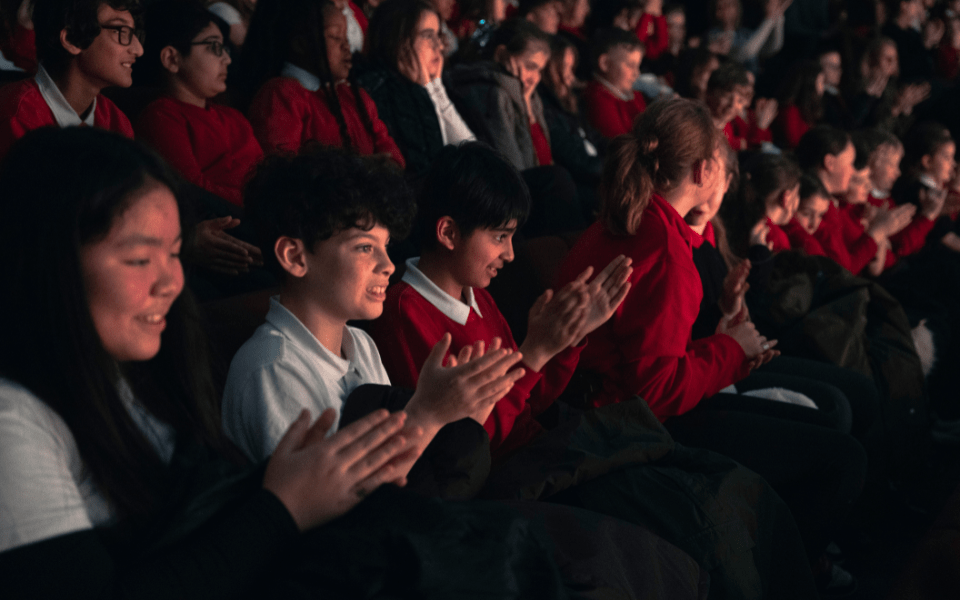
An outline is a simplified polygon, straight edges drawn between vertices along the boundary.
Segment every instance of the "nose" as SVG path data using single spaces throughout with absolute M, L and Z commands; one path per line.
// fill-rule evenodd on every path
M 378 264 L 378 271 L 382 273 L 388 277 L 392 275 L 395 271 L 395 265 L 393 264 L 385 250 L 380 253 Z
M 131 52 L 134 56 L 139 57 L 143 55 L 144 51 L 143 46 L 139 38 L 136 35 L 132 36 L 132 41 L 129 47 Z
M 515 257 L 514 252 L 512 241 L 511 237 L 507 242 L 506 247 L 501 255 L 501 259 L 505 262 L 508 263 L 513 261 Z
M 229 65 L 232 63 L 232 59 L 229 53 L 225 48 L 223 51 L 223 60 L 225 65 Z
M 176 298 L 181 292 L 184 285 L 184 275 L 182 266 L 179 259 L 171 257 L 160 265 L 157 275 L 157 279 L 153 289 L 155 295 L 165 297 Z

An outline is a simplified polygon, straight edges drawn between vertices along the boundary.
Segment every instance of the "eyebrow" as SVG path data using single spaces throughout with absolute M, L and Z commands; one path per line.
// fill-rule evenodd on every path
M 121 247 L 142 246 L 140 245 L 155 246 L 159 247 L 165 245 L 162 239 L 155 237 L 138 234 L 134 234 L 120 240 L 117 245 Z M 175 238 L 174 243 L 182 241 L 182 232 Z

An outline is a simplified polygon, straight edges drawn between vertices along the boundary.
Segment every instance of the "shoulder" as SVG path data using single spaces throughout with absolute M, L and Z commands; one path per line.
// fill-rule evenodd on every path
M 52 113 L 43 98 L 33 78 L 8 84 L 0 88 L 0 118 L 7 120 L 18 120 L 22 118 L 35 115 L 40 110 L 49 113 L 49 123 L 54 124 Z
M 379 352 L 375 342 L 368 333 L 358 328 L 347 326 L 347 333 L 352 336 L 354 345 L 354 361 L 362 371 L 364 383 L 375 383 L 389 385 L 389 381 Z
M 97 103 L 95 111 L 95 121 L 96 125 L 128 137 L 133 137 L 133 128 L 126 114 L 121 111 L 111 100 L 101 94 L 97 96 Z
M 282 332 L 269 323 L 265 323 L 256 330 L 251 338 L 244 343 L 234 356 L 229 368 L 227 385 L 230 386 L 248 378 L 255 373 L 282 365 L 289 360 L 289 350 L 288 343 Z
M 289 77 L 275 77 L 266 81 L 257 92 L 255 99 L 266 99 L 274 97 L 300 97 L 307 96 L 311 94 L 300 82 L 293 78 Z

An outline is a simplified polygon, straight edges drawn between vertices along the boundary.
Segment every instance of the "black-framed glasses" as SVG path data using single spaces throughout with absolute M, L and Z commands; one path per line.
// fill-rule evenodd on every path
M 230 56 L 230 48 L 220 41 L 218 40 L 204 40 L 206 41 L 193 42 L 189 45 L 194 46 L 204 45 L 208 47 L 213 54 L 218 57 L 222 57 L 224 53 Z
M 145 34 L 143 30 L 123 25 L 100 25 L 101 29 L 115 31 L 117 34 L 117 41 L 120 45 L 127 46 L 131 45 L 134 37 L 135 37 L 142 43 L 144 42 Z

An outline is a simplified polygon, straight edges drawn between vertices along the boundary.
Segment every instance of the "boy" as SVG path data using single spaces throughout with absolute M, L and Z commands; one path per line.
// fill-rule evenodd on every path
M 710 76 L 707 84 L 705 100 L 718 129 L 722 130 L 730 146 L 736 153 L 747 149 L 747 139 L 735 135 L 732 122 L 743 110 L 747 89 L 750 84 L 746 68 L 736 62 L 727 62 L 718 67 Z
M 295 157 L 274 157 L 265 161 L 247 189 L 247 209 L 260 234 L 264 256 L 282 278 L 280 295 L 273 298 L 265 322 L 237 353 L 231 364 L 224 394 L 223 416 L 225 432 L 252 460 L 260 460 L 271 454 L 285 431 L 305 408 L 318 413 L 330 408 L 337 412 L 336 429 L 345 400 L 359 386 L 366 383 L 390 385 L 376 346 L 366 333 L 347 325 L 347 321 L 376 318 L 382 311 L 388 280 L 394 269 L 385 251 L 392 232 L 404 233 L 414 206 L 399 174 L 364 159 L 325 149 Z M 485 356 L 481 346 L 464 349 L 443 368 L 440 363 L 451 341 L 447 335 L 435 346 L 421 373 L 421 381 L 405 409 L 408 415 L 407 426 L 414 435 L 412 458 L 416 457 L 444 425 L 469 417 L 482 422 L 498 400 L 525 374 L 522 368 L 512 369 L 522 357 L 519 353 L 499 349 L 499 340 L 492 340 Z
M 560 14 L 563 9 L 563 4 L 561 0 L 519 0 L 517 14 L 535 25 L 546 34 L 553 35 L 557 33 L 560 21 Z
M 584 110 L 589 123 L 606 138 L 613 138 L 630 130 L 636 117 L 647 108 L 643 95 L 634 91 L 632 86 L 639 76 L 644 47 L 634 34 L 620 29 L 610 29 L 596 33 L 592 45 L 593 79 L 587 86 L 583 94 Z
M 494 468 L 485 493 L 492 497 L 551 498 L 650 527 L 710 571 L 711 589 L 717 596 L 759 597 L 765 576 L 754 568 L 754 559 L 765 554 L 754 534 L 760 529 L 771 534 L 770 520 L 752 521 L 750 533 L 742 529 L 740 510 L 753 511 L 752 502 L 765 496 L 760 478 L 728 460 L 704 451 L 691 452 L 669 440 L 671 450 L 635 463 L 628 458 L 667 434 L 639 399 L 564 419 L 548 432 L 533 420 L 563 391 L 580 356 L 582 337 L 610 318 L 628 292 L 629 261 L 620 255 L 588 284 L 589 269 L 555 295 L 548 292 L 531 309 L 529 332 L 521 347 L 528 373 L 498 405 L 484 426 L 490 431 Z M 504 263 L 513 260 L 512 235 L 529 210 L 529 196 L 518 173 L 493 151 L 480 143 L 444 148 L 425 179 L 417 220 L 423 246 L 421 258 L 409 261 L 402 281 L 390 287 L 383 317 L 372 324 L 371 334 L 382 345 L 396 350 L 384 359 L 394 381 L 414 382 L 427 349 L 447 330 L 454 334 L 452 350 L 498 334 L 513 348 L 510 330 L 489 294 L 484 289 Z M 769 583 L 788 580 L 801 587 L 810 573 L 802 557 L 785 560 L 782 555 L 769 562 L 770 572 L 797 567 L 802 573 L 770 577 Z M 631 427 L 634 408 L 647 415 L 639 438 Z M 607 472 L 607 448 L 618 448 L 618 468 Z M 790 551 L 798 542 L 790 538 L 776 548 Z M 588 466 L 578 461 L 587 446 Z M 601 423 L 593 429 L 584 423 Z
M 132 66 L 143 51 L 139 36 L 139 0 L 38 0 L 34 6 L 33 16 L 39 64 L 36 77 L 3 87 L 0 91 L 0 160 L 6 155 L 11 145 L 28 131 L 41 127 L 55 125 L 61 127 L 84 125 L 104 128 L 128 137 L 133 137 L 133 131 L 128 118 L 110 101 L 99 94 L 104 88 L 112 86 L 129 87 L 132 83 Z

